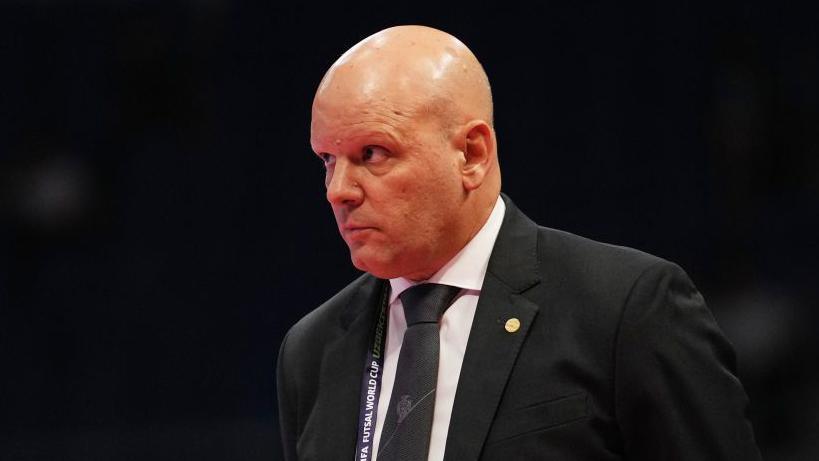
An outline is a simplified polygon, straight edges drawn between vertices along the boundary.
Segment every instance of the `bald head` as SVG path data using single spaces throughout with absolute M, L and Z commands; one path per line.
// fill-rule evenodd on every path
M 383 30 L 364 39 L 341 56 L 329 69 L 318 88 L 314 104 L 324 104 L 342 100 L 346 105 L 353 101 L 373 105 L 390 104 L 398 112 L 415 113 L 426 112 L 439 116 L 449 124 L 462 123 L 471 119 L 481 119 L 492 125 L 492 98 L 488 79 L 482 67 L 472 52 L 458 38 L 439 30 L 422 26 L 398 26 Z
M 311 146 L 326 166 L 327 198 L 331 205 L 340 231 L 349 247 L 354 266 L 383 278 L 406 277 L 421 281 L 432 275 L 466 245 L 485 223 L 498 198 L 500 179 L 492 117 L 492 98 L 486 74 L 472 52 L 456 38 L 439 30 L 418 26 L 402 26 L 384 30 L 365 39 L 343 54 L 328 70 L 320 84 L 313 102 L 311 128 Z

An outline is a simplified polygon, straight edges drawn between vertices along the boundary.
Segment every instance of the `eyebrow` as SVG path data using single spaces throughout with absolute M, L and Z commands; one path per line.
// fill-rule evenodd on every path
M 354 133 L 349 135 L 342 140 L 341 145 L 351 143 L 355 143 L 362 138 L 370 138 L 375 140 L 375 142 L 368 142 L 361 145 L 379 145 L 379 140 L 385 140 L 388 144 L 398 145 L 402 144 L 401 139 L 395 134 L 392 133 L 396 130 L 369 130 L 350 130 Z M 333 150 L 323 150 L 317 151 L 313 149 L 316 155 L 327 154 L 333 154 Z M 320 144 L 321 147 L 325 147 L 329 144 L 332 145 L 336 144 L 331 140 L 329 140 Z M 311 142 L 311 148 L 313 147 Z

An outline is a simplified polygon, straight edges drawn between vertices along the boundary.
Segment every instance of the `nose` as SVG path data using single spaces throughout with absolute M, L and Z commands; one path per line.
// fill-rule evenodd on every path
M 350 205 L 355 206 L 361 203 L 363 196 L 363 191 L 356 179 L 356 167 L 343 159 L 338 159 L 331 170 L 328 170 L 326 180 L 326 196 L 331 205 Z

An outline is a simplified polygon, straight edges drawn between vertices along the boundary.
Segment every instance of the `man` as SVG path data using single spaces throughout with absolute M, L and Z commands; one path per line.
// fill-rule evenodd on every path
M 747 398 L 734 373 L 734 355 L 688 277 L 677 265 L 635 250 L 603 244 L 534 224 L 500 193 L 501 180 L 492 121 L 492 101 L 488 80 L 479 62 L 463 43 L 443 32 L 417 25 L 384 29 L 349 49 L 327 72 L 317 90 L 312 109 L 311 146 L 326 166 L 326 194 L 355 266 L 366 273 L 297 323 L 282 342 L 278 364 L 279 411 L 286 460 L 321 460 L 452 460 L 751 460 L 760 459 L 746 417 Z

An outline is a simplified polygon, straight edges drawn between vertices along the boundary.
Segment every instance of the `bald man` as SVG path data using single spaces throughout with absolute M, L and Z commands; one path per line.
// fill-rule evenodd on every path
M 735 374 L 734 354 L 690 280 L 677 265 L 636 250 L 603 244 L 557 230 L 536 226 L 502 193 L 488 79 L 474 54 L 454 36 L 427 27 L 403 26 L 383 30 L 358 43 L 335 62 L 321 81 L 313 103 L 310 145 L 326 167 L 326 195 L 354 265 L 366 273 L 294 325 L 282 343 L 277 368 L 280 421 L 286 460 L 295 460 L 621 460 L 759 460 L 746 414 L 747 398 Z M 435 364 L 417 354 L 406 320 L 417 315 L 411 295 L 433 286 L 449 290 L 431 334 L 421 341 L 423 350 L 434 350 Z M 419 398 L 397 390 L 412 386 L 415 370 L 432 366 L 434 388 Z

